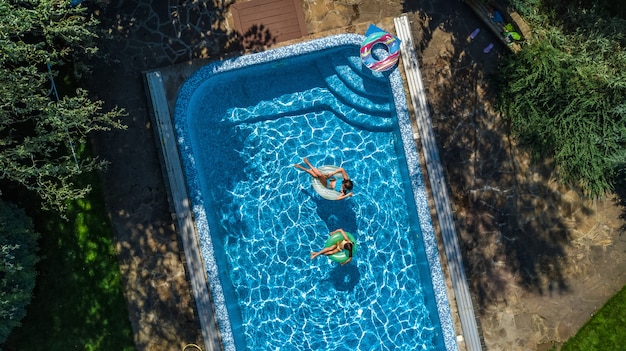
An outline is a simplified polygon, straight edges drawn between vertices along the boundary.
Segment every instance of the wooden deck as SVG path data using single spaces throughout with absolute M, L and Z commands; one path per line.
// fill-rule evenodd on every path
M 280 42 L 299 38 L 308 35 L 304 14 L 300 0 L 253 0 L 245 2 L 237 2 L 230 7 L 233 18 L 235 29 L 242 38 L 242 43 L 245 48 L 268 45 Z

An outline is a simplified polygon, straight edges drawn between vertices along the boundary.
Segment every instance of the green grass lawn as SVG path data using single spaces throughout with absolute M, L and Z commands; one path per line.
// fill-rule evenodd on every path
M 583 351 L 603 350 L 623 350 L 626 344 L 626 285 L 621 290 L 610 299 L 579 331 L 562 346 L 561 351 L 572 351 L 579 350 Z
M 87 350 L 134 350 L 133 336 L 122 286 L 119 266 L 115 250 L 111 225 L 105 209 L 99 178 L 94 174 L 83 174 L 78 182 L 92 184 L 93 190 L 85 199 L 73 202 L 67 214 L 68 220 L 61 219 L 58 214 L 33 209 L 32 200 L 30 206 L 22 204 L 33 219 L 37 231 L 41 234 L 39 254 L 42 258 L 38 266 L 38 276 L 33 298 L 21 327 L 15 329 L 3 347 L 5 351 L 44 350 L 48 351 Z

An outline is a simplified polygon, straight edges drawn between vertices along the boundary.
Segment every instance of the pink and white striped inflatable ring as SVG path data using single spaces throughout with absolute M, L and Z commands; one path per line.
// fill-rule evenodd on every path
M 394 67 L 399 58 L 400 44 L 396 37 L 386 32 L 376 32 L 366 37 L 360 49 L 360 55 L 363 62 L 366 66 L 372 70 L 381 72 L 386 71 Z M 377 60 L 373 57 L 372 52 L 373 47 L 378 44 L 381 44 L 385 46 L 390 55 L 381 60 Z

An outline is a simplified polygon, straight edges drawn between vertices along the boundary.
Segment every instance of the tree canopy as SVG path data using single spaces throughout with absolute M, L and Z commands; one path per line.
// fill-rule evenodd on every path
M 80 63 L 98 51 L 95 44 L 97 20 L 88 15 L 84 7 L 70 7 L 68 0 L 9 0 L 0 2 L 0 180 L 36 192 L 41 198 L 44 207 L 62 210 L 67 199 L 81 198 L 90 188 L 76 186 L 71 178 L 82 172 L 102 168 L 104 162 L 76 151 L 86 144 L 88 134 L 93 131 L 124 127 L 118 119 L 123 115 L 122 110 L 103 111 L 103 102 L 91 99 L 85 89 L 66 89 L 64 96 L 59 96 L 51 80 L 70 77 L 85 71 L 86 66 Z M 59 75 L 61 70 L 72 74 Z
M 590 196 L 599 196 L 613 190 L 615 181 L 626 165 L 626 69 L 626 36 L 626 20 L 613 18 L 599 7 L 587 8 L 571 3 L 561 5 L 560 1 L 552 1 L 550 5 L 536 5 L 539 1 L 535 1 L 536 9 L 527 12 L 532 21 L 534 38 L 520 52 L 505 59 L 501 69 L 502 84 L 500 89 L 499 104 L 504 116 L 511 121 L 512 130 L 522 143 L 530 147 L 536 157 L 554 157 L 559 175 L 563 181 L 577 186 Z M 529 2 L 517 1 L 527 10 Z

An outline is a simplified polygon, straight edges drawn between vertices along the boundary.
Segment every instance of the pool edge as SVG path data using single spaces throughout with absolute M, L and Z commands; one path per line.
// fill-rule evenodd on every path
M 450 315 L 449 304 L 451 304 L 446 293 L 447 289 L 444 284 L 442 289 L 443 293 L 443 296 L 439 296 L 438 292 L 434 291 L 439 312 L 439 318 L 444 336 L 443 335 L 444 343 L 448 351 L 457 350 L 457 347 L 451 320 Z M 241 56 L 230 60 L 225 65 L 224 61 L 218 61 L 210 63 L 199 69 L 185 81 L 179 92 L 180 96 L 188 82 L 194 79 L 201 80 L 202 74 L 198 75 L 200 71 L 204 70 L 208 73 L 214 73 L 222 69 L 232 69 L 239 64 L 241 64 L 250 60 L 251 55 L 246 56 Z M 435 244 L 435 249 L 434 256 L 432 253 L 428 254 L 429 260 L 429 266 L 431 266 L 431 278 L 433 274 L 443 278 L 443 274 L 438 254 L 439 254 Z M 271 60 L 280 59 L 281 55 L 291 55 L 293 51 L 293 46 L 291 45 L 263 52 L 267 55 L 265 60 Z M 401 126 L 401 128 L 406 130 L 402 134 L 404 135 L 408 128 L 409 139 L 405 140 L 403 135 L 403 142 L 405 149 L 408 147 L 412 147 L 415 153 L 415 144 L 412 135 L 408 111 L 405 119 L 409 122 L 407 126 Z M 393 84 L 391 85 L 396 87 L 394 90 L 394 99 L 396 99 L 396 94 L 400 93 L 404 95 L 404 83 L 398 74 L 399 83 Z M 336 38 L 337 36 L 333 36 L 320 39 L 317 39 L 297 44 L 300 45 L 313 42 L 318 43 L 330 40 L 329 38 Z M 346 36 L 358 41 L 359 45 L 362 40 L 363 36 L 355 34 L 344 34 L 339 36 Z M 434 234 L 432 234 L 432 238 L 425 236 L 424 239 L 435 242 Z M 440 280 L 438 278 L 436 282 L 433 278 L 433 287 L 437 281 L 438 288 L 443 280 Z M 179 144 L 176 141 L 177 136 L 172 136 L 175 142 L 176 150 L 177 152 Z M 411 182 L 414 182 L 414 173 L 410 167 L 411 175 Z M 433 273 L 433 269 L 432 266 L 436 266 L 439 272 Z M 433 256 L 436 260 L 437 265 L 430 261 Z M 172 119 L 168 111 L 167 118 L 171 123 Z M 417 163 L 413 164 L 413 167 L 419 167 L 419 160 L 418 158 Z M 225 350 L 234 349 L 229 346 L 224 345 Z M 308 51 L 312 51 L 317 49 L 316 47 L 310 48 L 309 46 Z M 162 144 L 163 142 L 163 137 L 161 134 L 159 139 Z M 180 105 L 177 103 L 175 107 L 177 111 Z M 427 210 L 426 214 L 430 220 L 430 214 Z M 180 220 L 181 215 L 177 214 L 177 218 Z M 196 242 L 196 247 L 199 247 L 200 243 Z M 207 346 L 207 350 L 211 350 L 214 349 Z M 338 45 L 347 44 L 342 42 L 337 44 Z M 420 213 L 420 218 L 423 218 L 421 211 Z M 189 209 L 189 203 L 187 203 L 187 209 Z M 199 315 L 204 314 L 199 311 L 198 312 Z M 205 333 L 203 326 L 203 337 Z M 216 334 L 219 335 L 219 328 Z M 421 170 L 419 176 L 422 177 Z M 213 339 L 209 335 L 208 339 Z M 152 71 L 146 74 L 154 73 Z M 446 328 L 443 327 L 445 322 Z M 352 42 L 348 42 L 348 44 L 352 44 Z M 227 341 L 227 345 L 231 343 Z M 421 219 L 419 224 L 422 224 Z M 221 312 L 217 311 L 218 315 Z M 196 299 L 198 298 L 194 293 Z M 205 344 L 208 342 L 206 339 Z M 400 121 L 400 116 L 398 116 L 398 117 Z M 410 142 L 406 141 L 410 139 Z M 168 170 L 168 176 L 169 174 L 169 168 Z M 201 217 L 199 221 L 202 221 Z M 209 295 L 213 297 L 213 294 Z M 301 51 L 306 52 L 307 50 Z M 185 215 L 182 216 L 184 219 Z M 184 186 L 184 179 L 183 184 Z
M 439 219 L 440 229 L 454 295 L 457 305 L 457 313 L 460 319 L 462 331 L 462 340 L 456 340 L 452 334 L 446 338 L 446 344 L 454 342 L 456 348 L 461 341 L 468 351 L 476 351 L 485 349 L 483 340 L 475 313 L 472 297 L 463 266 L 462 257 L 445 180 L 431 123 L 419 66 L 419 62 L 415 53 L 410 23 L 406 15 L 394 18 L 394 22 L 398 35 L 403 41 L 402 46 L 404 71 L 407 77 L 407 82 L 423 149 L 423 153 L 435 205 L 435 210 Z
M 148 97 L 152 103 L 154 119 L 156 127 L 155 133 L 158 133 L 159 147 L 162 157 L 162 163 L 167 174 L 168 188 L 174 208 L 176 218 L 175 222 L 182 241 L 186 264 L 196 306 L 205 348 L 206 351 L 218 350 L 220 337 L 219 327 L 213 310 L 214 306 L 211 298 L 207 277 L 199 272 L 205 272 L 197 234 L 193 221 L 187 189 L 171 117 L 167 103 L 161 71 L 154 71 L 145 73 L 145 78 L 148 89 Z M 217 345 L 210 342 L 217 340 Z

